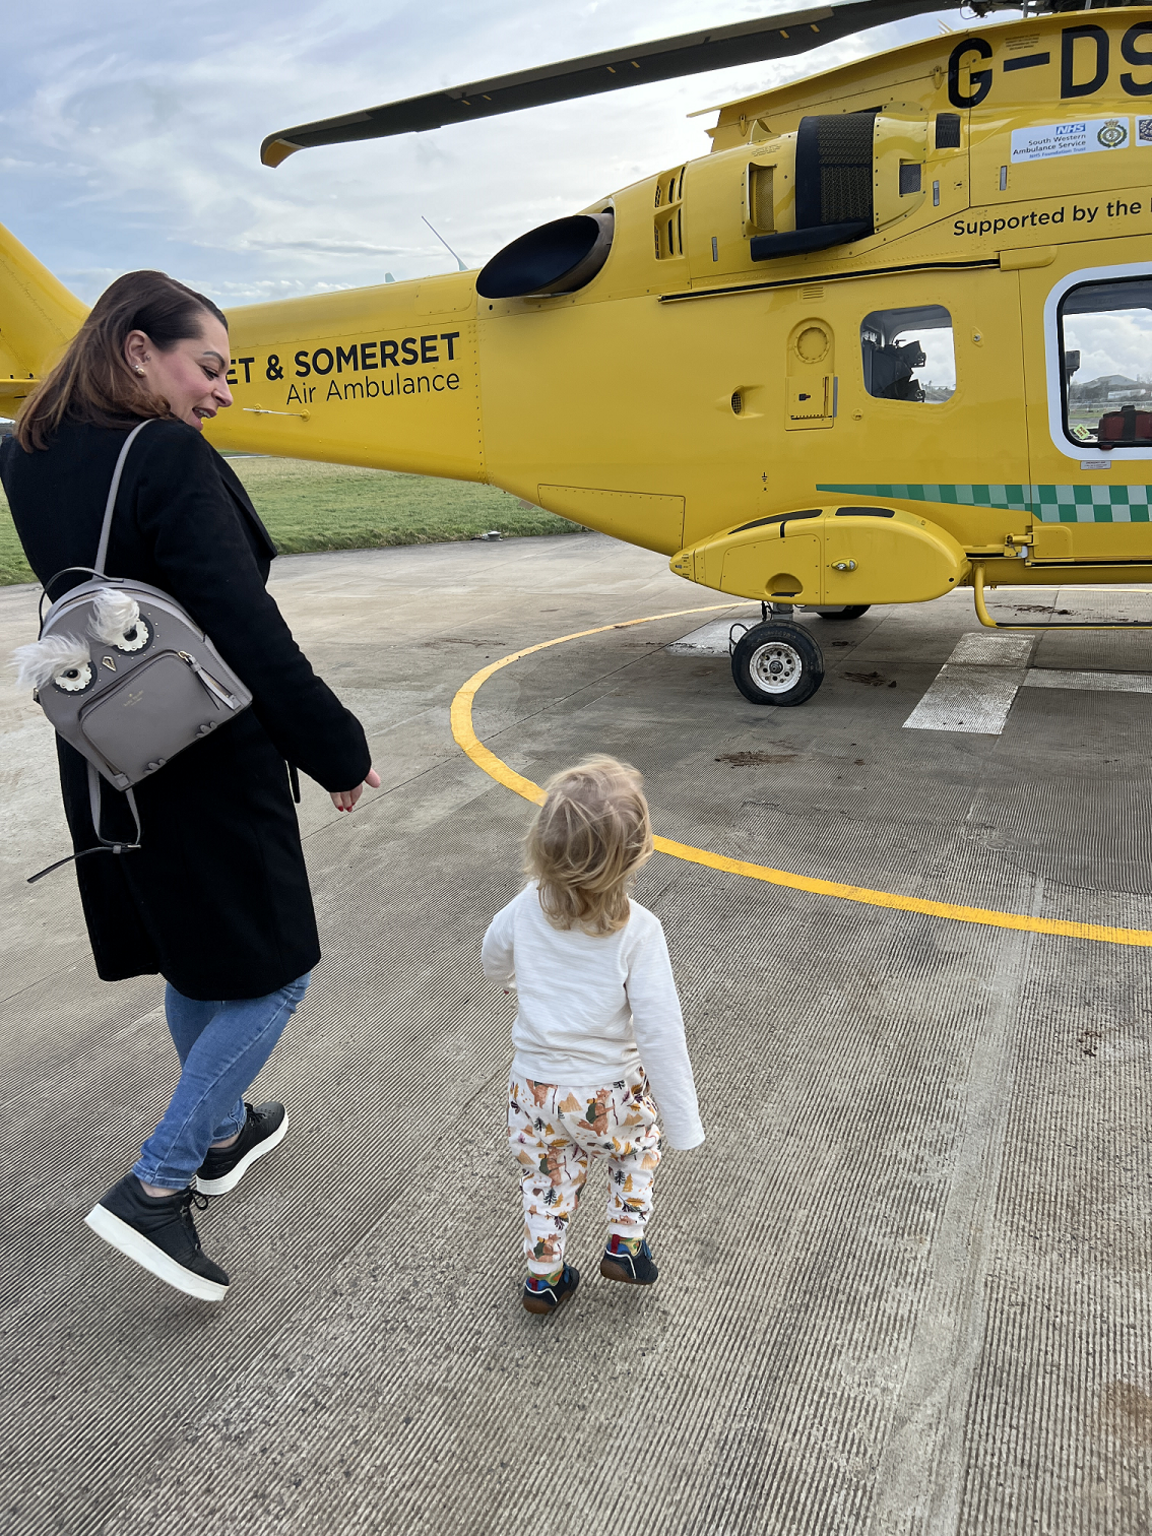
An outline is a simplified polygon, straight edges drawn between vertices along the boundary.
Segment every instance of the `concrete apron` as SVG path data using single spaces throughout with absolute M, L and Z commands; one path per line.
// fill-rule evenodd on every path
M 29 887 L 23 877 L 66 852 L 50 732 L 34 706 L 8 692 L 0 705 L 0 889 L 4 898 L 0 1259 L 7 1453 L 0 1465 L 0 1531 L 24 1532 L 346 1532 L 769 1533 L 1140 1532 L 1148 1530 L 1152 1423 L 1148 1303 L 1147 962 L 1140 948 L 987 927 L 834 899 L 656 855 L 636 893 L 665 923 L 682 993 L 709 1141 L 695 1153 L 666 1153 L 651 1234 L 662 1278 L 647 1294 L 600 1280 L 603 1174 L 595 1170 L 568 1251 L 585 1278 L 572 1306 L 543 1322 L 521 1312 L 518 1194 L 501 1135 L 511 1005 L 478 971 L 478 944 L 491 913 L 514 893 L 527 805 L 461 755 L 447 725 L 453 694 L 484 663 L 553 636 L 717 600 L 669 576 L 662 558 L 591 536 L 302 557 L 278 562 L 273 589 L 305 650 L 368 727 L 384 787 L 347 818 L 309 785 L 301 815 L 327 958 L 253 1094 L 287 1101 L 294 1123 L 282 1149 L 198 1219 L 205 1248 L 233 1277 L 227 1301 L 213 1309 L 173 1293 L 92 1238 L 81 1217 L 133 1158 L 175 1083 L 157 978 L 107 986 L 95 980 L 69 872 Z M 963 593 L 926 607 L 877 609 L 847 626 L 807 617 L 830 666 L 823 690 L 800 710 L 755 708 L 734 690 L 725 658 L 664 648 L 722 613 L 614 630 L 535 654 L 493 676 L 476 697 L 475 729 L 493 753 L 535 782 L 593 749 L 614 752 L 644 769 L 658 832 L 737 860 L 933 900 L 1079 922 L 1152 930 L 1146 777 L 1152 698 L 1141 692 L 1022 686 L 995 734 L 903 727 L 975 621 Z M 1030 655 L 1033 670 L 1152 675 L 1152 640 L 1129 635 L 1047 635 Z M 0 591 L 0 650 L 34 634 L 34 594 Z M 1088 613 L 1101 596 L 1062 592 L 1060 606 Z

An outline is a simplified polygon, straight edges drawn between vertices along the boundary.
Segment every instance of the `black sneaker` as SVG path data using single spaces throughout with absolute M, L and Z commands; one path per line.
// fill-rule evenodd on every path
M 635 1285 L 649 1285 L 657 1281 L 659 1270 L 653 1261 L 646 1237 L 642 1242 L 639 1251 L 632 1255 L 616 1234 L 612 1234 L 601 1259 L 600 1272 L 605 1278 Z
M 159 1198 L 146 1195 L 135 1175 L 129 1174 L 110 1190 L 85 1218 L 89 1227 L 112 1246 L 176 1289 L 204 1301 L 218 1301 L 224 1298 L 230 1282 L 225 1271 L 203 1254 L 191 1213 L 192 1202 L 199 1199 L 202 1208 L 207 1204 L 192 1188 Z
M 576 1292 L 579 1281 L 579 1274 L 576 1269 L 566 1264 L 558 1281 L 535 1290 L 526 1280 L 522 1296 L 522 1303 L 525 1309 L 533 1314 L 547 1315 L 557 1311 Z
M 203 1194 L 215 1196 L 229 1192 L 238 1184 L 248 1169 L 256 1160 L 270 1152 L 281 1142 L 288 1128 L 288 1117 L 283 1104 L 271 1102 L 255 1107 L 246 1103 L 246 1122 L 235 1142 L 225 1147 L 209 1149 L 196 1177 L 196 1187 Z

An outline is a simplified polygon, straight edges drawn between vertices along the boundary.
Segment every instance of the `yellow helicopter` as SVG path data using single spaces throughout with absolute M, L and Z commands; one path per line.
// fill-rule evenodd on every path
M 792 705 L 811 697 L 824 675 L 819 646 L 793 607 L 846 619 L 874 604 L 924 601 L 969 584 L 984 624 L 986 585 L 1152 581 L 1152 244 L 1152 6 L 1081 9 L 1062 0 L 1027 0 L 1024 18 L 925 40 L 720 107 L 709 155 L 670 167 L 516 239 L 479 270 L 232 310 L 234 408 L 210 428 L 218 447 L 489 482 L 566 517 L 666 555 L 683 578 L 764 605 L 732 656 L 735 683 L 755 703 Z M 305 148 L 416 131 L 737 63 L 782 58 L 871 26 L 940 8 L 939 0 L 859 0 L 677 37 L 443 91 L 275 133 L 261 148 L 268 167 Z M 9 235 L 0 238 L 0 408 L 24 398 L 83 318 L 84 307 Z

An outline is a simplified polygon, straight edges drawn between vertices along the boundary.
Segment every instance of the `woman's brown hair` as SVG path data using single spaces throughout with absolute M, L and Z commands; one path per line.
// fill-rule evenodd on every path
M 603 936 L 622 929 L 629 920 L 628 890 L 635 873 L 654 851 L 649 816 L 639 771 L 608 756 L 596 756 L 553 777 L 544 788 L 546 797 L 526 838 L 525 871 L 537 881 L 541 909 L 552 926 L 565 931 L 577 927 L 590 935 Z
M 121 427 L 133 420 L 170 415 L 168 401 L 149 392 L 146 382 L 132 372 L 123 349 L 131 331 L 141 330 L 161 353 L 170 351 L 179 341 L 200 336 L 207 314 L 228 326 L 224 315 L 210 299 L 160 272 L 144 270 L 122 275 L 101 295 L 62 358 L 19 412 L 16 439 L 26 451 L 46 448 L 51 437 L 65 420 L 107 427 Z

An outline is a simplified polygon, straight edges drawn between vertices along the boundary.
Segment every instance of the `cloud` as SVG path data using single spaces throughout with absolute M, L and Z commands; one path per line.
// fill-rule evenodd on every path
M 1102 313 L 1067 315 L 1064 322 L 1065 340 L 1067 348 L 1080 351 L 1080 365 L 1075 377 L 1079 385 L 1114 373 L 1133 379 L 1148 379 L 1152 373 L 1152 314 L 1143 309 L 1125 311 L 1107 311 Z
M 272 172 L 257 162 L 264 135 L 300 122 L 637 40 L 736 21 L 795 5 L 748 0 L 382 0 L 370 7 L 336 0 L 204 0 L 195 11 L 136 0 L 55 0 L 51 6 L 11 8 L 4 20 L 6 83 L 0 122 L 6 157 L 0 161 L 0 220 L 90 302 L 116 272 L 156 265 L 231 303 L 380 282 L 386 265 L 399 278 L 455 270 L 450 255 L 428 238 L 422 214 L 468 262 L 477 264 L 532 225 L 574 210 L 655 170 L 707 153 L 706 120 L 686 121 L 686 113 L 936 30 L 933 16 L 833 44 L 793 62 L 733 69 L 418 135 L 303 152 Z
M 397 246 L 383 246 L 364 241 L 343 242 L 329 239 L 295 240 L 279 240 L 245 237 L 237 242 L 236 250 L 264 250 L 277 251 L 304 250 L 317 252 L 326 255 L 347 255 L 357 257 L 368 255 L 391 255 L 404 254 L 408 248 Z

